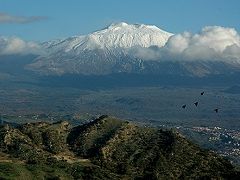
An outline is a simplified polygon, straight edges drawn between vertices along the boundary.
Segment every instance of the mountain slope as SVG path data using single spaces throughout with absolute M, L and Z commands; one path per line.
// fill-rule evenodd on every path
M 25 170 L 21 171 L 28 173 L 32 170 L 32 174 L 37 173 L 39 177 L 66 177 L 68 173 L 68 179 L 120 179 L 124 178 L 129 179 L 172 179 L 181 178 L 185 179 L 218 178 L 236 178 L 240 175 L 229 162 L 221 157 L 211 152 L 201 149 L 187 140 L 179 134 L 171 131 L 145 127 L 140 127 L 131 123 L 106 116 L 103 116 L 87 124 L 71 128 L 67 122 L 51 123 L 37 123 L 21 125 L 17 128 L 13 128 L 6 126 L 1 126 L 0 131 L 0 146 L 1 152 L 7 153 L 0 160 L 0 176 L 7 178 L 9 174 L 4 168 L 7 166 L 11 166 L 16 162 L 17 167 Z M 12 171 L 17 175 L 14 177 L 21 177 L 21 174 L 17 174 L 18 170 L 13 168 Z

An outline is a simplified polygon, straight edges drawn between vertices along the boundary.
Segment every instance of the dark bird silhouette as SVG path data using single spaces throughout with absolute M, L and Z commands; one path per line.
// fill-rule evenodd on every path
M 200 93 L 202 94 L 200 95 L 204 95 L 204 91 Z
M 194 103 L 196 107 L 198 106 L 198 102 L 196 102 Z
M 186 108 L 186 104 L 185 103 L 182 107 L 184 110 Z
M 218 110 L 220 109 L 217 108 L 213 110 L 217 113 L 218 113 Z

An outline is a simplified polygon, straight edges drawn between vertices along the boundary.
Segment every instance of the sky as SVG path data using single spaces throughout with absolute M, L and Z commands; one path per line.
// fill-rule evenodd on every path
M 107 0 L 36 0 L 0 0 L 0 36 L 15 36 L 25 40 L 38 41 L 44 41 L 76 35 L 81 35 L 90 33 L 103 28 L 112 23 L 120 22 L 149 24 L 153 24 L 166 31 L 174 33 L 181 33 L 185 31 L 196 33 L 206 26 L 220 26 L 233 28 L 239 32 L 240 30 L 240 0 L 163 0 L 123 0 L 119 1 Z

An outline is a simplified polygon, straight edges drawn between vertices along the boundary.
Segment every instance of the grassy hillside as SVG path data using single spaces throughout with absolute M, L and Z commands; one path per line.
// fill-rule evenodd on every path
M 183 179 L 236 178 L 240 175 L 229 162 L 221 157 L 209 151 L 203 150 L 183 137 L 182 135 L 172 131 L 163 130 L 155 128 L 141 127 L 134 124 L 111 117 L 105 116 L 101 116 L 100 118 L 83 125 L 72 128 L 68 122 L 48 123 L 44 122 L 34 123 L 28 123 L 15 128 L 6 125 L 0 127 L 0 177 L 4 179 L 104 179 Z

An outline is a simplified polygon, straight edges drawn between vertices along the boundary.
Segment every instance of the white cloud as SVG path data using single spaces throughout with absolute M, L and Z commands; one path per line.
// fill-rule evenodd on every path
M 225 59 L 229 58 L 235 60 L 239 60 L 240 58 L 240 47 L 235 44 L 234 45 L 228 46 L 227 46 L 223 52 L 223 53 L 225 57 Z
M 190 42 L 191 34 L 186 32 L 182 34 L 178 34 L 171 36 L 164 47 L 165 48 L 169 51 L 169 53 L 175 54 L 179 54 L 183 52 L 184 50 L 188 48 Z
M 239 36 L 235 29 L 215 26 L 208 27 L 210 26 L 203 28 L 201 33 L 193 35 L 190 42 L 191 43 L 190 46 L 202 47 L 202 46 L 214 49 L 216 52 L 220 52 L 224 51 L 226 47 L 235 44 L 239 46 L 240 44 L 239 39 L 240 41 Z
M 161 58 L 161 52 L 159 48 L 160 47 L 154 46 L 150 46 L 149 48 L 145 48 L 138 46 L 140 47 L 135 47 L 131 48 L 128 52 L 129 54 L 133 54 L 135 57 L 140 58 L 146 60 L 159 60 L 157 59 Z
M 177 61 L 182 60 L 190 61 L 197 60 L 218 61 L 216 60 L 225 61 L 235 61 L 240 62 L 240 35 L 235 29 L 216 26 L 209 26 L 202 29 L 199 33 L 193 34 L 186 32 L 179 34 L 174 35 L 169 38 L 167 42 L 164 47 L 159 47 L 153 46 L 148 48 L 136 47 L 132 48 L 128 53 L 133 54 L 137 57 L 146 60 L 173 60 Z M 33 42 L 25 41 L 19 38 L 15 37 L 8 38 L 0 37 L 0 55 L 7 54 L 37 54 L 42 53 L 41 48 L 37 43 Z
M 170 37 L 165 45 L 161 48 L 155 49 L 155 53 L 152 48 L 149 54 L 154 54 L 154 59 L 163 60 L 216 60 L 227 61 L 236 60 L 240 62 L 240 37 L 238 33 L 235 29 L 231 28 L 227 28 L 218 26 L 208 26 L 204 28 L 200 32 L 196 34 L 192 34 L 188 32 L 185 32 L 181 34 L 177 34 Z M 147 51 L 145 50 L 142 52 L 137 52 L 137 56 L 144 58 Z
M 22 16 L 17 16 L 11 15 L 4 13 L 0 13 L 0 23 L 17 23 L 21 24 L 34 22 L 46 19 L 46 17 L 40 16 L 32 16 L 28 17 Z
M 0 55 L 18 54 L 39 54 L 41 50 L 38 44 L 33 42 L 28 42 L 16 37 L 6 38 L 4 37 L 0 37 Z

